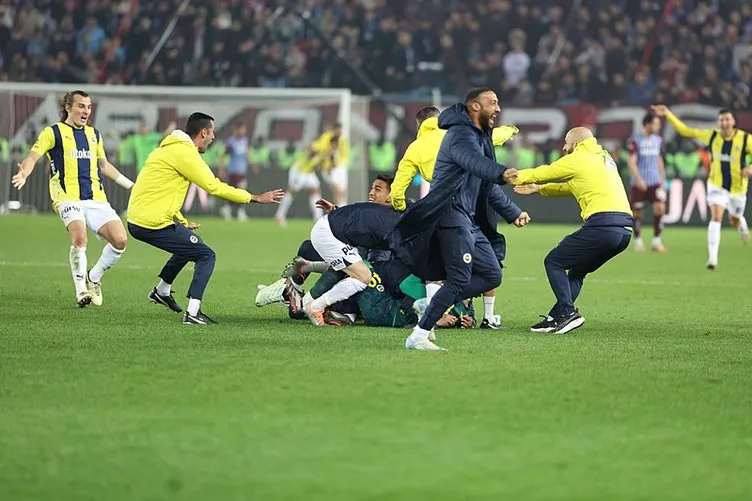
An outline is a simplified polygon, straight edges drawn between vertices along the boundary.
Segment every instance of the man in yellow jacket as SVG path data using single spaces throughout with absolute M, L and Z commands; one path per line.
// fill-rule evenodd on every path
M 200 311 L 201 300 L 215 265 L 215 253 L 193 230 L 199 228 L 198 224 L 187 221 L 180 211 L 190 184 L 194 183 L 209 194 L 236 203 L 278 203 L 284 194 L 283 190 L 275 190 L 259 195 L 254 195 L 243 189 L 234 188 L 217 179 L 201 156 L 214 139 L 214 118 L 202 113 L 193 113 L 188 119 L 185 130 L 177 130 L 168 135 L 148 157 L 133 187 L 128 208 L 128 230 L 134 238 L 172 254 L 160 273 L 160 283 L 147 295 L 150 301 L 163 305 L 176 312 L 182 311 L 172 296 L 171 285 L 178 274 L 190 260 L 195 262 L 195 271 L 188 293 L 189 303 L 183 318 L 183 324 L 212 324 L 217 323 Z
M 447 131 L 439 128 L 438 123 L 439 109 L 430 105 L 418 111 L 416 118 L 418 128 L 417 137 L 408 147 L 398 165 L 390 195 L 393 207 L 399 211 L 404 211 L 406 207 L 406 191 L 415 176 L 419 173 L 424 180 L 431 182 L 435 162 L 442 141 Z M 493 128 L 492 137 L 494 146 L 501 146 L 520 131 L 515 126 L 505 125 Z
M 582 228 L 565 238 L 546 256 L 544 263 L 549 281 L 557 300 L 545 319 L 531 328 L 532 332 L 547 332 L 565 334 L 581 326 L 585 321 L 574 305 L 583 285 L 584 276 L 598 269 L 609 260 L 625 250 L 631 241 L 633 219 L 629 201 L 616 164 L 607 151 L 600 146 L 588 128 L 578 127 L 570 130 L 565 137 L 564 156 L 551 164 L 519 171 L 514 192 L 524 195 L 539 193 L 545 196 L 574 196 L 581 209 L 581 217 L 585 222 Z

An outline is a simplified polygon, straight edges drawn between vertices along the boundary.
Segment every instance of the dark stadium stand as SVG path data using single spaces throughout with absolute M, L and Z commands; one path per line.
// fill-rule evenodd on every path
M 491 0 L 477 3 L 454 0 L 311 0 L 290 1 L 232 0 L 205 2 L 182 0 L 133 1 L 129 0 L 1 0 L 0 5 L 0 80 L 73 83 L 293 87 L 348 87 L 361 94 L 369 91 L 336 54 L 369 76 L 385 93 L 424 97 L 434 86 L 451 95 L 473 85 L 488 85 L 500 89 L 502 98 L 518 104 L 589 102 L 602 103 L 696 102 L 737 109 L 749 109 L 752 80 L 752 3 L 741 0 L 671 1 L 639 0 L 604 2 L 596 0 Z M 331 42 L 331 47 L 295 12 L 310 11 L 311 19 Z M 149 55 L 167 29 L 168 37 L 152 62 Z M 171 23 L 181 4 L 188 4 L 184 11 Z M 279 15 L 273 12 L 283 4 L 288 9 Z

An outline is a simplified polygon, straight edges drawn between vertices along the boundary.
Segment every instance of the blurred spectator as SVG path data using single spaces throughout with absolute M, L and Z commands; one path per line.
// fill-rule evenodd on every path
M 740 0 L 677 0 L 664 20 L 665 2 L 656 0 L 583 1 L 577 10 L 572 0 L 491 0 L 467 3 L 456 0 L 264 0 L 191 2 L 168 33 L 163 47 L 157 44 L 172 22 L 182 0 L 135 2 L 128 0 L 0 0 L 0 72 L 11 80 L 77 83 L 294 87 L 345 86 L 362 93 L 370 90 L 352 73 L 351 66 L 364 73 L 385 92 L 409 94 L 439 86 L 444 92 L 460 94 L 471 84 L 497 87 L 503 98 L 522 103 L 592 102 L 645 104 L 657 100 L 673 103 L 693 101 L 739 109 L 749 107 L 752 81 L 752 2 Z M 323 42 L 298 13 L 305 12 L 328 40 Z M 272 15 L 281 4 L 288 9 L 280 15 Z

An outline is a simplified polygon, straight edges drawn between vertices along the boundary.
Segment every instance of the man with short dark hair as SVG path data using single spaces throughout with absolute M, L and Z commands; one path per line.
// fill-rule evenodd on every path
M 439 115 L 438 126 L 447 131 L 439 149 L 433 173 L 431 190 L 427 196 L 409 207 L 389 237 L 391 251 L 421 279 L 433 281 L 445 280 L 443 284 L 433 297 L 424 315 L 405 343 L 406 348 L 429 351 L 443 351 L 429 339 L 436 324 L 446 310 L 460 300 L 476 296 L 495 288 L 501 283 L 501 267 L 493 248 L 478 222 L 486 210 L 478 211 L 479 206 L 485 209 L 487 203 L 497 206 L 499 212 L 506 211 L 503 202 L 507 197 L 496 184 L 511 182 L 516 178 L 517 171 L 496 163 L 491 135 L 496 118 L 500 112 L 498 98 L 493 90 L 486 88 L 472 89 L 463 101 L 447 109 Z M 520 211 L 514 223 L 523 227 L 529 220 L 528 215 Z
M 641 224 L 646 201 L 652 203 L 654 236 L 651 245 L 652 250 L 658 252 L 667 252 L 661 240 L 662 226 L 661 220 L 665 212 L 666 191 L 665 187 L 666 183 L 665 168 L 662 155 L 663 151 L 663 143 L 660 135 L 661 121 L 657 115 L 648 112 L 642 119 L 643 129 L 642 133 L 633 135 L 627 143 L 629 153 L 628 164 L 631 180 L 631 186 L 629 192 L 631 205 L 634 215 L 634 232 L 635 250 L 642 252 L 645 248 L 641 235 Z
M 173 254 L 160 273 L 160 283 L 147 295 L 150 301 L 163 305 L 176 312 L 182 311 L 172 296 L 171 284 L 189 261 L 195 262 L 194 276 L 188 292 L 189 303 L 183 318 L 184 324 L 211 324 L 217 323 L 201 312 L 200 306 L 203 295 L 215 265 L 215 253 L 194 231 L 200 225 L 188 221 L 180 212 L 190 183 L 194 183 L 211 195 L 236 203 L 279 203 L 284 193 L 278 189 L 255 196 L 245 190 L 232 187 L 222 182 L 214 175 L 201 156 L 214 139 L 214 118 L 203 113 L 193 113 L 188 119 L 185 130 L 175 130 L 162 141 L 159 147 L 150 154 L 132 190 L 128 208 L 128 230 L 134 238 Z

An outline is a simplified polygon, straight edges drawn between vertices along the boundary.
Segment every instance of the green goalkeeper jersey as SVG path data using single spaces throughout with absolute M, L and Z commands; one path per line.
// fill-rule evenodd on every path
M 413 299 L 407 296 L 396 297 L 387 290 L 382 282 L 381 276 L 373 270 L 373 278 L 364 291 L 360 292 L 353 298 L 363 319 L 365 325 L 380 327 L 403 327 L 417 323 L 417 317 L 412 308 Z M 310 290 L 313 297 L 318 298 L 340 281 L 348 276 L 343 272 L 328 269 L 319 279 Z M 364 261 L 372 270 L 374 269 L 368 262 Z
M 365 324 L 370 326 L 393 327 L 403 327 L 416 324 L 418 320 L 412 309 L 413 299 L 405 296 L 399 299 L 390 294 L 384 286 L 378 273 L 374 272 L 373 277 L 366 289 L 357 295 L 356 301 Z

